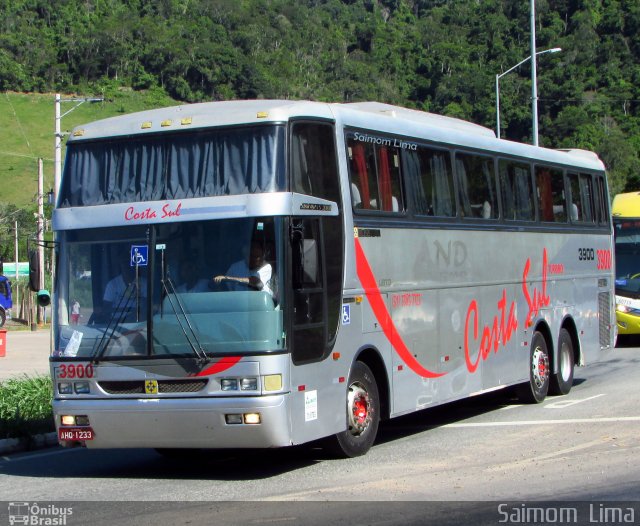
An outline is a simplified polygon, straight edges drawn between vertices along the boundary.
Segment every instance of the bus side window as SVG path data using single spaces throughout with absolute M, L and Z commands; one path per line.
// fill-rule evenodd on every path
M 568 173 L 570 183 L 571 193 L 571 220 L 574 222 L 593 222 L 593 188 L 591 175 L 586 174 Z
M 596 197 L 597 201 L 598 219 L 598 223 L 602 225 L 609 225 L 609 219 L 608 204 L 606 190 L 606 184 L 603 176 L 598 175 L 596 178 L 596 184 L 597 190 Z
M 400 177 L 400 162 L 399 149 L 386 144 L 378 145 L 357 141 L 352 137 L 348 137 L 347 141 L 351 178 L 351 193 L 352 205 L 354 209 L 371 210 L 378 210 L 386 212 L 405 212 Z
M 543 166 L 536 166 L 535 171 L 536 179 L 537 195 L 540 220 L 544 222 L 554 222 L 563 223 L 567 221 L 563 175 L 563 171 Z
M 582 197 L 580 191 L 579 175 L 575 173 L 569 173 L 568 176 L 570 191 L 569 215 L 572 222 L 582 221 Z
M 456 176 L 462 216 L 468 218 L 494 219 L 498 217 L 498 212 L 496 196 L 494 163 L 493 159 L 485 156 L 457 153 L 455 159 Z
M 581 191 L 585 208 L 584 221 L 590 222 L 594 222 L 596 216 L 595 197 L 593 186 L 593 177 L 589 174 L 580 173 L 580 183 Z
M 399 164 L 399 154 L 398 149 L 386 146 L 377 146 L 379 172 L 378 177 L 379 192 L 381 197 L 381 210 L 389 212 L 399 212 L 404 211 L 404 207 L 401 190 Z
M 356 209 L 371 210 L 377 210 L 379 201 L 377 184 L 375 170 L 375 163 L 372 145 L 354 141 L 355 140 L 349 139 L 349 157 L 351 169 L 352 206 Z
M 412 207 L 416 214 L 420 215 L 440 217 L 454 217 L 456 214 L 453 179 L 449 152 L 419 146 L 417 152 L 408 151 L 403 153 L 403 171 L 407 182 L 413 186 L 413 191 L 409 195 L 413 195 Z
M 499 164 L 500 184 L 500 188 L 502 197 L 503 217 L 508 220 L 515 220 L 530 221 L 534 220 L 534 213 L 533 196 L 531 180 L 531 170 L 530 165 L 509 160 L 500 160 Z

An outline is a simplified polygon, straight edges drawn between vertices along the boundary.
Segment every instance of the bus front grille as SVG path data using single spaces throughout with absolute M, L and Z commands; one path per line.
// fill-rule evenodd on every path
M 158 380 L 158 393 L 192 393 L 200 391 L 206 386 L 208 380 L 203 379 L 197 380 Z M 145 394 L 145 381 L 102 381 L 97 384 L 107 393 L 116 395 L 133 394 Z

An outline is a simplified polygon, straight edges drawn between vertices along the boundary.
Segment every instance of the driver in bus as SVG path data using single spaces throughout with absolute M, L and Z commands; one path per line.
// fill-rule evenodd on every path
M 271 283 L 273 271 L 271 265 L 264 260 L 264 248 L 262 244 L 255 239 L 251 245 L 250 253 L 247 258 L 244 258 L 232 264 L 224 275 L 218 275 L 213 278 L 214 283 L 219 284 L 224 281 L 231 290 L 246 290 L 247 287 L 267 292 L 273 297 L 273 291 L 271 287 Z
M 129 318 L 135 308 L 136 298 L 139 293 L 139 298 L 146 298 L 147 285 L 145 276 L 139 277 L 138 283 L 134 282 L 136 277 L 134 268 L 129 263 L 129 261 L 121 261 L 119 268 L 121 272 L 107 283 L 103 297 L 103 301 L 106 312 L 112 314 L 112 316 Z M 146 301 L 142 303 L 143 308 Z M 138 286 L 139 290 L 135 290 Z

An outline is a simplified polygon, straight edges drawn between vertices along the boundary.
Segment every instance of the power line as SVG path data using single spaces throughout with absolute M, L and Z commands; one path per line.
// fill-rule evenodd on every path
M 28 148 L 32 155 L 33 155 L 33 150 L 31 146 L 27 136 L 21 124 L 20 120 L 10 99 L 8 95 L 7 91 L 5 91 L 5 96 L 9 104 L 17 122 L 19 128 L 24 138 Z
M 0 155 L 4 155 L 18 157 L 32 159 L 38 160 L 36 159 L 42 158 L 44 161 L 53 162 L 53 158 L 44 158 L 40 156 L 21 154 L 13 152 L 1 151 L 0 149 Z

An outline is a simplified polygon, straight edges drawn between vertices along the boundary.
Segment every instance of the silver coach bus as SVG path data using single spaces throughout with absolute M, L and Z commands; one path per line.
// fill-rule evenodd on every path
M 513 387 L 524 401 L 541 402 L 548 393 L 565 395 L 572 387 L 574 367 L 594 360 L 614 344 L 612 234 L 604 165 L 592 152 L 555 151 L 496 139 L 491 130 L 462 121 L 377 103 L 335 104 L 265 100 L 187 105 L 108 119 L 74 129 L 69 142 L 53 225 L 56 232 L 57 270 L 54 299 L 55 327 L 51 361 L 56 425 L 62 445 L 82 444 L 92 448 L 152 447 L 170 455 L 184 448 L 279 447 L 325 438 L 340 455 L 364 455 L 374 442 L 379 421 L 500 388 Z

